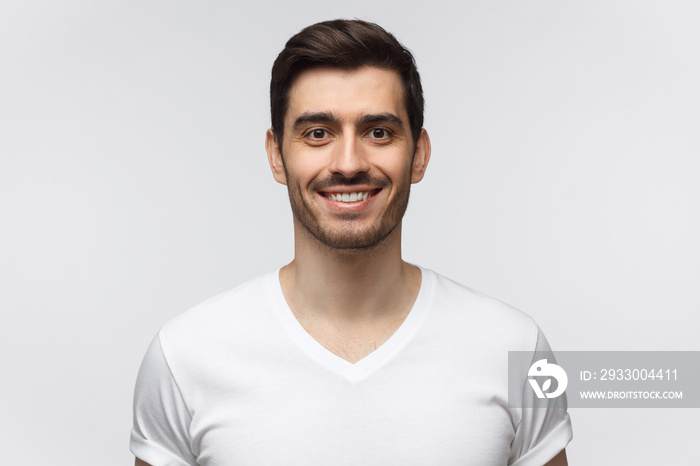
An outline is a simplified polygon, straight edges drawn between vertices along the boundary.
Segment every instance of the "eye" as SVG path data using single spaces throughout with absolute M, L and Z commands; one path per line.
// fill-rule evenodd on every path
M 322 146 L 328 143 L 332 140 L 333 136 L 331 132 L 325 129 L 321 128 L 315 128 L 311 129 L 304 133 L 304 138 L 307 144 L 314 146 Z
M 368 136 L 372 139 L 385 139 L 390 137 L 390 135 L 391 135 L 389 131 L 383 128 L 373 128 L 368 134 Z
M 315 129 L 306 134 L 306 135 L 312 139 L 323 139 L 329 136 L 329 134 L 326 130 L 320 129 Z

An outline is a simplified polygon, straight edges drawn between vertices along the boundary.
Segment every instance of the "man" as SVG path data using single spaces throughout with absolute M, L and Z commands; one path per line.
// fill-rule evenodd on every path
M 207 301 L 165 325 L 149 348 L 137 381 L 131 448 L 140 465 L 463 465 L 566 465 L 564 448 L 572 436 L 564 398 L 552 399 L 547 409 L 517 409 L 508 407 L 507 351 L 549 349 L 536 324 L 524 313 L 401 260 L 401 221 L 408 202 L 410 184 L 421 181 L 431 155 L 429 136 L 423 128 L 423 100 L 420 80 L 411 54 L 378 25 L 359 21 L 331 21 L 310 26 L 291 38 L 273 65 L 271 85 L 272 129 L 267 132 L 266 148 L 274 179 L 287 186 L 294 217 L 295 255 L 292 263 Z

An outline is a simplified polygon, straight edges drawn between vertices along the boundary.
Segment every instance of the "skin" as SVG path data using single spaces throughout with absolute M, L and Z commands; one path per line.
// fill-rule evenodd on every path
M 280 270 L 280 281 L 286 300 L 298 320 L 307 332 L 330 351 L 353 363 L 359 361 L 387 340 L 403 322 L 419 293 L 421 277 L 420 270 L 401 259 L 401 222 L 408 200 L 409 186 L 422 180 L 430 158 L 431 148 L 428 133 L 424 129 L 417 141 L 413 141 L 403 100 L 401 79 L 396 72 L 372 67 L 364 67 L 354 70 L 319 68 L 305 71 L 297 77 L 290 91 L 289 106 L 284 122 L 284 139 L 280 142 L 270 129 L 266 136 L 266 149 L 274 180 L 287 186 L 294 215 L 295 258 Z M 364 192 L 373 194 L 367 200 L 353 203 L 341 203 L 327 198 L 330 194 Z M 566 466 L 566 456 L 563 450 L 547 464 L 551 466 Z M 136 466 L 149 466 L 137 458 Z
M 562 451 L 549 461 L 545 466 L 568 466 L 568 463 L 565 450 L 562 450 Z
M 273 175 L 277 181 L 287 186 L 294 213 L 295 259 L 280 271 L 280 282 L 288 304 L 305 330 L 330 351 L 354 364 L 386 341 L 401 324 L 411 308 L 420 287 L 420 270 L 401 259 L 401 220 L 407 203 L 410 184 L 422 180 L 430 157 L 430 140 L 424 130 L 414 145 L 402 96 L 403 89 L 400 77 L 396 72 L 372 67 L 363 67 L 356 70 L 321 68 L 306 71 L 299 75 L 292 86 L 285 122 L 285 135 L 281 144 L 270 130 L 267 134 L 266 146 Z M 327 200 L 328 194 L 354 191 L 373 193 L 366 201 L 348 204 Z

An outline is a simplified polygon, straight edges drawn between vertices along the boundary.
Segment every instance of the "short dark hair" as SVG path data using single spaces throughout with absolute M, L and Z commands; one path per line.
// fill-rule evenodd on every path
M 356 69 L 362 66 L 372 66 L 393 70 L 399 73 L 402 79 L 404 100 L 414 144 L 418 140 L 423 126 L 424 112 L 424 100 L 420 78 L 413 55 L 391 34 L 376 24 L 360 20 L 332 20 L 318 23 L 307 27 L 289 39 L 285 46 L 276 59 L 272 68 L 270 89 L 271 122 L 273 131 L 281 145 L 284 128 L 284 120 L 288 107 L 289 92 L 295 78 L 303 71 L 324 66 L 349 70 Z

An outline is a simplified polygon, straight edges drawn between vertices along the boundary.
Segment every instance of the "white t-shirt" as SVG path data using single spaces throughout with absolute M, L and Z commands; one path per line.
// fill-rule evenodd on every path
M 552 399 L 548 409 L 508 408 L 508 350 L 549 350 L 548 344 L 532 319 L 520 311 L 422 268 L 421 290 L 411 311 L 394 336 L 355 365 L 333 354 L 304 331 L 285 302 L 276 271 L 257 278 L 205 302 L 167 323 L 150 345 L 136 383 L 131 451 L 139 458 L 155 466 L 168 465 L 222 466 L 227 465 L 543 465 L 566 446 L 573 435 L 564 397 Z

